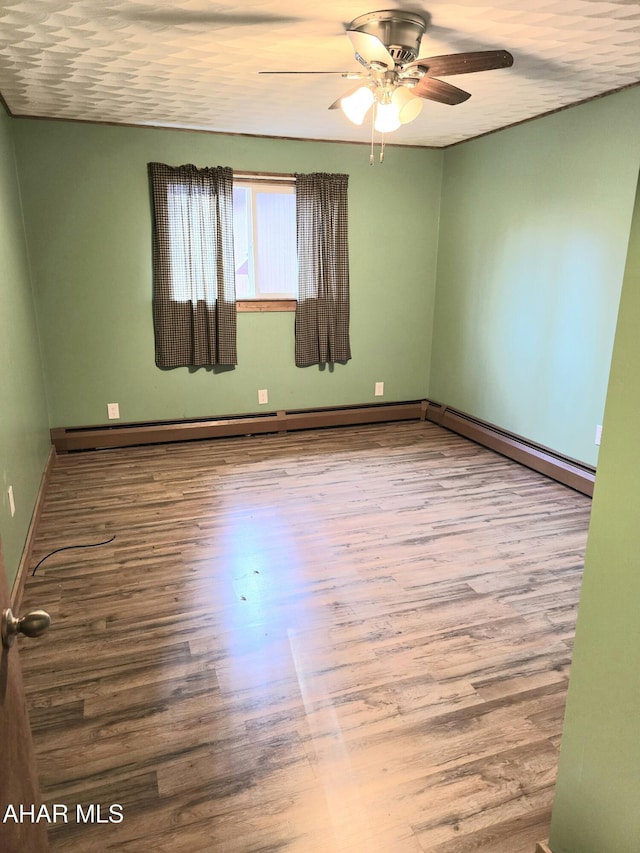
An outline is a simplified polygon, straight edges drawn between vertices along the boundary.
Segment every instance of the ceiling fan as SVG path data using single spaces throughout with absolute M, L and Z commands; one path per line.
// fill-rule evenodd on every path
M 489 50 L 419 58 L 420 42 L 427 28 L 427 20 L 418 14 L 397 10 L 381 10 L 360 16 L 353 20 L 346 31 L 355 51 L 355 58 L 365 70 L 358 72 L 258 72 L 263 74 L 334 73 L 360 82 L 330 105 L 329 109 L 341 108 L 347 117 L 356 124 L 361 124 L 371 110 L 375 129 L 383 133 L 390 132 L 415 119 L 421 111 L 425 99 L 448 105 L 460 104 L 470 98 L 472 94 L 438 78 L 510 67 L 513 63 L 513 57 L 507 50 Z

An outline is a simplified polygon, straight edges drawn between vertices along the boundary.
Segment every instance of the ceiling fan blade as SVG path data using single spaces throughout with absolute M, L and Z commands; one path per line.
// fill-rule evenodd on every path
M 419 66 L 426 68 L 428 77 L 459 75 L 458 74 L 472 73 L 509 67 L 513 66 L 513 57 L 507 50 L 492 50 L 463 53 L 433 57 L 426 57 L 405 65 L 404 69 Z
M 360 57 L 359 61 L 364 60 L 364 64 L 368 67 L 375 62 L 380 63 L 390 69 L 395 68 L 395 61 L 383 43 L 376 36 L 356 30 L 348 30 L 347 34 L 352 43 L 356 54 L 356 58 Z
M 224 12 L 192 10 L 182 8 L 178 6 L 166 8 L 155 7 L 134 3 L 128 5 L 122 14 L 126 19 L 144 21 L 169 26 L 192 25 L 207 25 L 215 27 L 240 26 L 254 26 L 290 24 L 300 23 L 303 19 L 299 17 L 279 15 L 266 13 L 260 14 L 254 14 L 239 12 Z
M 410 90 L 413 95 L 440 103 L 450 105 L 456 105 L 462 103 L 470 98 L 471 94 L 448 83 L 432 77 L 424 76 L 416 86 Z

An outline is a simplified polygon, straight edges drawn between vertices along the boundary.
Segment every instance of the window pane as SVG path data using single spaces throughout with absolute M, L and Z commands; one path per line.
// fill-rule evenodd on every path
M 255 289 L 253 271 L 252 224 L 251 201 L 251 188 L 234 185 L 233 194 L 233 218 L 236 296 L 238 299 L 255 298 Z
M 277 294 L 295 298 L 297 294 L 296 218 L 296 210 L 295 195 L 291 192 L 269 192 L 255 190 L 255 228 L 257 288 L 260 295 L 265 296 Z

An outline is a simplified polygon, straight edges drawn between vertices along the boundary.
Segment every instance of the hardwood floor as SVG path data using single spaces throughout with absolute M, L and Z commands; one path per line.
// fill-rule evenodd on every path
M 69 853 L 214 851 L 218 853 L 533 853 L 535 843 L 547 837 L 591 500 L 432 424 L 416 422 L 94 452 L 59 457 L 53 471 L 34 548 L 33 563 L 52 549 L 116 537 L 112 544 L 54 554 L 27 581 L 22 609 L 45 607 L 54 619 L 48 637 L 21 641 L 21 659 L 45 802 L 68 805 L 68 822 L 50 825 L 51 848 Z M 76 805 L 100 804 L 103 823 L 78 823 Z M 109 806 L 122 805 L 122 822 L 108 822 Z

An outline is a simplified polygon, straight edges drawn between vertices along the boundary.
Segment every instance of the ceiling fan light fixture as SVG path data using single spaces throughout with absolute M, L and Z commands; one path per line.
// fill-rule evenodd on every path
M 398 110 L 396 106 L 393 102 L 387 103 L 383 103 L 377 102 L 376 107 L 375 120 L 374 124 L 375 130 L 381 133 L 389 133 L 398 129 L 401 125 Z
M 353 123 L 357 125 L 362 125 L 366 115 L 374 102 L 374 96 L 372 90 L 367 86 L 362 86 L 354 92 L 340 101 L 340 105 L 347 118 Z
M 399 86 L 393 93 L 391 100 L 393 105 L 397 111 L 398 118 L 401 124 L 407 124 L 417 118 L 423 107 L 423 101 L 421 98 L 414 96 L 408 88 L 404 86 Z

